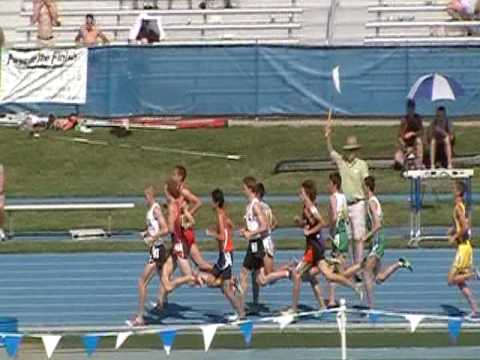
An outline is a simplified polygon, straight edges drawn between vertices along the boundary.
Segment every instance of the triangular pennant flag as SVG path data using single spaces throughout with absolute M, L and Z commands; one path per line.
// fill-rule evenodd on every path
M 170 355 L 170 352 L 176 336 L 176 331 L 174 330 L 167 330 L 159 333 L 159 335 L 163 343 L 164 348 L 167 355 Z
M 42 340 L 46 353 L 48 359 L 50 359 L 52 356 L 58 344 L 62 337 L 63 336 L 57 335 L 44 335 L 43 337 L 42 335 Z
M 274 321 L 278 323 L 280 327 L 281 330 L 285 329 L 286 327 L 294 321 L 294 316 L 290 314 L 288 315 L 283 315 L 275 318 Z
M 201 326 L 201 330 L 203 335 L 204 341 L 204 347 L 206 353 L 208 351 L 210 347 L 216 332 L 219 326 L 218 324 L 210 324 L 212 325 L 207 325 Z
M 461 328 L 462 324 L 462 320 L 460 319 L 449 319 L 448 322 L 448 331 L 451 337 L 455 340 L 457 339 L 460 333 Z
M 128 338 L 129 337 L 132 335 L 132 332 L 122 332 L 117 334 L 115 349 L 118 350 Z
M 247 321 L 245 322 L 244 322 L 239 325 L 240 329 L 243 334 L 245 342 L 248 346 L 251 343 L 253 330 L 253 324 L 251 321 Z
M 86 352 L 87 356 L 90 356 L 94 354 L 96 350 L 100 340 L 100 337 L 97 335 L 84 335 L 83 338 L 84 347 Z
M 409 322 L 410 324 L 410 329 L 412 333 L 416 331 L 416 329 L 420 323 L 425 317 L 424 315 L 407 314 L 405 317 Z
M 368 319 L 373 323 L 375 323 L 379 321 L 380 317 L 380 313 L 374 312 L 370 312 L 368 315 Z
M 22 337 L 21 335 L 6 335 L 4 339 L 4 343 L 7 354 L 9 357 L 14 358 L 16 357 L 21 343 Z
M 340 68 L 341 67 L 337 66 L 332 70 L 332 78 L 334 85 L 335 88 L 338 93 L 341 94 L 340 79 Z

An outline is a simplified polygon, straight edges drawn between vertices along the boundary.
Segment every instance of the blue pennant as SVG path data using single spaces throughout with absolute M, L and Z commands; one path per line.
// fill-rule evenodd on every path
M 375 323 L 379 321 L 380 319 L 380 314 L 376 312 L 371 312 L 368 314 L 368 318 L 370 322 Z
M 462 324 L 462 319 L 458 318 L 460 319 L 449 319 L 448 322 L 448 331 L 451 338 L 456 341 L 456 340 L 460 334 L 460 332 Z
M 166 347 L 171 348 L 174 342 L 176 335 L 176 330 L 167 330 L 159 333 L 159 335 L 163 343 L 164 347 Z
M 245 342 L 248 345 L 250 345 L 252 338 L 253 328 L 253 324 L 251 321 L 248 321 L 244 322 L 239 325 L 240 329 L 243 334 Z
M 17 336 L 5 336 L 4 339 L 4 343 L 6 350 L 7 353 L 9 357 L 14 358 L 17 356 L 18 350 L 20 346 L 22 338 L 23 337 L 19 335 Z
M 84 346 L 87 356 L 91 356 L 95 353 L 100 340 L 100 337 L 96 335 L 85 335 L 84 337 L 83 335 L 83 340 Z

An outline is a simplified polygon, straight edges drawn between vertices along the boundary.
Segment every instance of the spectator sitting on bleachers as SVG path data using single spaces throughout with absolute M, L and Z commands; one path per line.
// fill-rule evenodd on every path
M 209 1 L 210 2 L 212 1 L 210 0 L 204 0 L 200 2 L 199 7 L 201 9 L 206 9 Z M 224 8 L 229 9 L 233 8 L 233 4 L 232 4 L 231 0 L 224 0 Z
M 130 31 L 129 36 L 129 42 L 132 43 L 149 44 L 161 41 L 161 40 L 165 39 L 165 33 L 163 29 L 161 17 L 159 16 L 151 16 L 145 13 L 141 13 L 137 18 L 133 26 Z
M 446 110 L 444 106 L 441 106 L 437 108 L 435 117 L 429 129 L 427 138 L 430 146 L 430 157 L 425 160 L 429 160 L 429 164 L 432 169 L 439 163 L 443 168 L 452 168 L 453 149 L 455 138 L 451 124 L 446 115 Z
M 55 0 L 33 0 L 33 14 L 31 20 L 32 25 L 34 24 L 38 24 L 37 29 L 37 37 L 40 47 L 49 46 L 52 44 L 53 38 L 53 26 L 60 26 L 60 22 L 56 5 Z
M 423 166 L 423 141 L 422 143 L 423 129 L 422 119 L 415 111 L 415 101 L 410 99 L 407 102 L 407 113 L 401 121 L 398 139 L 398 147 L 395 156 L 394 168 L 400 170 L 406 167 L 413 167 L 420 170 Z
M 456 20 L 474 20 L 478 17 L 480 10 L 480 0 L 451 0 L 447 7 L 447 11 L 452 18 Z
M 156 0 L 148 1 L 149 4 L 146 4 L 147 1 L 141 0 L 134 0 L 133 3 L 133 8 L 136 9 L 144 9 L 148 10 L 153 9 L 158 9 L 158 0 Z
M 85 18 L 85 24 L 80 29 L 75 39 L 76 45 L 81 45 L 87 47 L 93 47 L 97 45 L 98 38 L 100 39 L 104 45 L 109 43 L 108 38 L 104 35 L 102 31 L 96 26 L 94 15 L 88 13 Z

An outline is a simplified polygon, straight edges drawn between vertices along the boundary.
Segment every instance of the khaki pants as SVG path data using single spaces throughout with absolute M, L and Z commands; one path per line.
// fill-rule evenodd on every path
M 354 204 L 348 206 L 350 222 L 352 230 L 351 234 L 354 241 L 358 241 L 363 238 L 366 233 L 366 218 L 367 214 L 365 201 L 362 200 Z

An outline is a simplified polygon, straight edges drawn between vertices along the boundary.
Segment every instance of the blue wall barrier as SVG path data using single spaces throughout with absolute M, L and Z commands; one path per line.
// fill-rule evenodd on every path
M 430 47 L 372 48 L 360 47 L 338 48 L 324 48 L 289 46 L 235 46 L 133 47 L 124 46 L 89 49 L 87 104 L 78 107 L 29 104 L 27 108 L 44 113 L 53 112 L 64 114 L 75 111 L 91 116 L 108 117 L 135 115 L 210 115 L 228 114 L 235 115 L 324 115 L 331 106 L 338 112 L 351 116 L 396 116 L 404 112 L 405 98 L 410 87 L 419 76 L 432 72 L 441 72 L 453 77 L 463 85 L 466 95 L 456 101 L 447 104 L 449 114 L 466 116 L 480 114 L 480 47 Z M 341 68 L 342 95 L 335 94 L 331 78 L 331 71 L 338 64 Z M 426 114 L 432 114 L 435 106 L 426 100 L 418 102 L 419 112 Z M 0 111 L 19 109 L 18 105 L 11 104 L 3 106 Z

